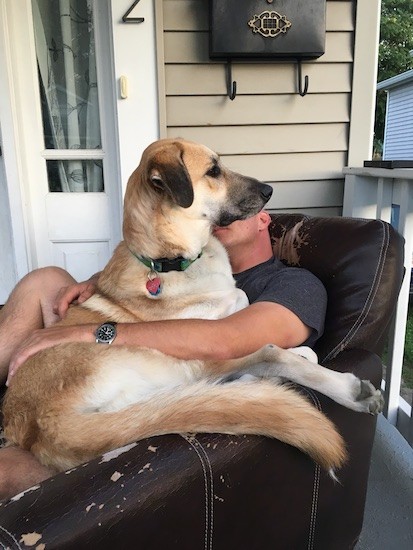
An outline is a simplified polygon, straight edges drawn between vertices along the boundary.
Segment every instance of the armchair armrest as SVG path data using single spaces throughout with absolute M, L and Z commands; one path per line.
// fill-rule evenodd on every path
M 366 379 L 372 382 L 376 388 L 380 388 L 382 377 L 382 361 L 376 354 L 362 349 L 350 349 L 342 352 L 333 359 L 324 363 L 324 366 L 333 370 L 341 372 L 352 372 L 361 379 Z

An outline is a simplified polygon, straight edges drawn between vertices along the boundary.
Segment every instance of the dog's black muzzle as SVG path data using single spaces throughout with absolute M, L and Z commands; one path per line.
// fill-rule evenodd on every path
M 234 195 L 226 206 L 225 210 L 221 211 L 218 219 L 215 225 L 225 227 L 238 220 L 243 220 L 253 216 L 262 210 L 271 197 L 273 189 L 270 185 L 262 183 L 253 178 L 248 178 L 240 176 L 240 186 L 233 186 L 233 193 Z
M 261 183 L 260 184 L 260 195 L 264 202 L 265 205 L 269 200 L 271 197 L 273 192 L 273 188 L 269 185 Z

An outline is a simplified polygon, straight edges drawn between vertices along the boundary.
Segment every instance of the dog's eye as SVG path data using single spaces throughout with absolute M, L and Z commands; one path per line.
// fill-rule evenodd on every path
M 221 171 L 220 167 L 216 164 L 210 168 L 206 174 L 207 176 L 216 178 L 220 176 L 221 172 Z

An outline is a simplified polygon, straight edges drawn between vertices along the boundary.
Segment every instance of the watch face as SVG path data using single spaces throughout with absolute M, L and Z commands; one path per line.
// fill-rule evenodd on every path
M 100 343 L 111 343 L 114 339 L 116 335 L 116 326 L 113 324 L 109 323 L 105 323 L 99 327 L 98 328 L 96 332 L 96 341 Z

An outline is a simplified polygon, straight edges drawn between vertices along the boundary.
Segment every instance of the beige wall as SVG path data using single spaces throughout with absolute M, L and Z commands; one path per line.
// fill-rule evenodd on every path
M 223 162 L 231 168 L 273 184 L 275 192 L 269 206 L 272 211 L 302 211 L 315 215 L 341 215 L 343 184 L 342 168 L 347 164 L 353 61 L 354 23 L 354 0 L 327 1 L 327 29 L 325 54 L 317 60 L 303 63 L 303 74 L 309 74 L 309 94 L 301 98 L 296 92 L 296 67 L 288 63 L 233 63 L 233 79 L 237 81 L 238 93 L 233 102 L 226 97 L 225 64 L 210 61 L 208 54 L 208 2 L 204 0 L 157 0 L 157 15 L 161 136 L 178 136 L 202 142 L 222 155 Z

